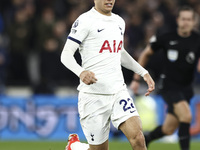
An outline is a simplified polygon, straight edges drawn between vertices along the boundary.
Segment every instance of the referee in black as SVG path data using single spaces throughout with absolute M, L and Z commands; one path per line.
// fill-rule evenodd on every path
M 175 31 L 156 37 L 155 36 L 150 39 L 150 43 L 144 50 L 139 58 L 138 62 L 144 67 L 146 66 L 151 55 L 160 50 L 163 50 L 164 54 L 164 61 L 163 72 L 164 76 L 162 89 L 161 90 L 161 94 L 168 106 L 168 111 L 164 123 L 151 132 L 145 136 L 147 146 L 150 142 L 154 140 L 162 137 L 166 135 L 170 135 L 174 133 L 177 128 L 179 128 L 178 133 L 181 150 L 189 150 L 190 144 L 190 136 L 189 131 L 190 125 L 192 118 L 191 111 L 189 105 L 190 100 L 193 95 L 192 82 L 194 78 L 194 74 L 198 60 L 200 56 L 200 35 L 194 32 L 193 30 L 195 23 L 195 12 L 190 6 L 184 6 L 179 9 L 177 19 L 177 28 Z M 139 87 L 139 83 L 140 77 L 135 74 L 131 87 L 136 94 Z

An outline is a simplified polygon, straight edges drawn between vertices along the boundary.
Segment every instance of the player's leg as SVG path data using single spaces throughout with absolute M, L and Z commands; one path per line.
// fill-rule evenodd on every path
M 179 121 L 177 117 L 173 114 L 172 113 L 168 113 L 166 116 L 166 118 L 162 126 L 161 127 L 162 133 L 165 135 L 172 135 L 178 127 L 179 125 Z
M 190 125 L 192 118 L 192 117 L 189 105 L 187 101 L 185 100 L 186 101 L 181 101 L 175 104 L 174 105 L 174 111 L 178 118 L 180 122 L 179 129 L 178 133 L 180 146 L 182 150 L 189 150 L 190 136 L 189 131 Z
M 101 95 L 84 93 L 80 93 L 79 96 L 78 108 L 80 116 L 80 121 L 83 131 L 88 143 L 89 143 L 89 150 L 108 150 L 108 140 L 110 128 L 110 120 L 112 105 L 112 94 L 111 96 L 107 95 Z M 79 150 L 82 149 L 80 146 Z
M 130 143 L 132 147 L 132 149 L 137 150 L 147 150 L 146 147 L 144 138 L 142 130 L 142 124 L 139 116 L 134 116 L 130 118 L 124 122 L 119 126 L 119 128 L 126 136 Z
M 145 134 L 145 139 L 147 147 L 151 141 L 158 139 L 166 135 L 170 135 L 174 133 L 174 131 L 178 128 L 179 122 L 176 116 L 171 113 L 168 113 L 166 116 L 165 120 L 163 124 L 164 125 L 161 125 L 157 127 L 152 131 L 147 134 Z
M 173 100 L 175 99 L 179 99 L 179 91 L 174 91 L 176 90 L 170 91 L 172 90 L 168 91 L 162 90 L 161 93 L 164 100 L 167 103 L 168 107 L 168 112 L 166 116 L 165 120 L 163 124 L 155 128 L 154 130 L 147 134 L 145 134 L 145 139 L 147 147 L 148 145 L 151 141 L 152 141 L 160 138 L 166 135 L 170 135 L 174 133 L 174 132 L 177 128 L 179 124 L 179 120 L 178 119 L 174 113 Z
M 131 145 L 133 150 L 146 150 L 146 147 L 142 130 L 142 126 L 140 118 L 136 108 L 134 104 L 133 100 L 130 96 L 127 90 L 123 90 L 115 95 L 114 100 L 115 101 L 113 107 L 111 118 L 114 127 L 120 130 L 125 134 Z

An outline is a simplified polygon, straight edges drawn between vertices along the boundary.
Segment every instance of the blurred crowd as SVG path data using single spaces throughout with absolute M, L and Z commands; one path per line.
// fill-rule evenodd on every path
M 4 88 L 8 85 L 30 85 L 35 93 L 53 93 L 56 87 L 62 85 L 68 85 L 73 86 L 78 84 L 78 78 L 71 72 L 64 67 L 60 62 L 60 54 L 64 45 L 72 24 L 80 14 L 92 8 L 93 4 L 93 0 L 1 0 L 0 3 L 0 93 L 4 91 Z M 196 13 L 200 15 L 200 0 L 116 0 L 116 3 L 113 12 L 118 14 L 126 21 L 125 48 L 136 60 L 152 35 L 164 33 L 172 29 L 176 28 L 176 15 L 178 7 L 182 5 L 190 5 L 195 9 Z M 155 79 L 159 74 L 162 67 L 162 63 L 151 62 L 149 67 L 154 73 Z M 126 70 L 124 74 L 127 81 L 129 83 L 132 77 L 132 73 Z M 199 21 L 199 17 L 197 14 L 196 23 L 195 31 L 200 29 Z M 161 57 L 153 56 L 157 59 L 151 59 L 153 60 L 162 61 Z M 76 54 L 77 61 L 81 63 L 80 56 Z

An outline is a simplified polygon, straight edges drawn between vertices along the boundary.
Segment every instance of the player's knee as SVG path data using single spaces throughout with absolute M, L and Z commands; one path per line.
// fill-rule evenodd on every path
M 175 131 L 177 128 L 174 126 L 169 127 L 168 125 L 168 127 L 164 127 L 163 129 L 163 133 L 166 135 L 172 135 Z
M 180 122 L 185 122 L 190 123 L 192 121 L 192 117 L 191 113 L 187 113 L 185 114 L 180 118 Z
M 192 120 L 192 116 L 190 112 L 187 116 L 186 114 L 186 120 L 189 124 Z
M 132 145 L 134 145 L 134 147 L 145 147 L 145 140 L 143 135 L 142 132 L 136 135 L 137 136 L 130 138 L 132 139 L 129 139 Z
M 167 130 L 164 132 L 166 135 L 171 135 L 176 131 L 172 128 Z

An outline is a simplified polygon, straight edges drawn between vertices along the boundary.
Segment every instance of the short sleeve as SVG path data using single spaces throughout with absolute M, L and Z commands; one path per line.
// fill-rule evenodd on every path
M 69 39 L 79 44 L 83 43 L 82 42 L 87 36 L 89 32 L 89 22 L 86 20 L 88 20 L 86 16 L 80 15 L 82 16 L 79 16 L 73 24 L 69 35 L 68 34 L 68 39 Z
M 154 36 L 151 37 L 149 41 L 152 49 L 153 51 L 157 51 L 163 48 L 163 44 L 165 44 L 161 41 L 163 41 L 162 38 L 163 40 L 162 36 L 159 37 L 154 35 Z

